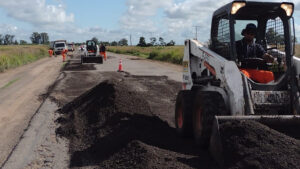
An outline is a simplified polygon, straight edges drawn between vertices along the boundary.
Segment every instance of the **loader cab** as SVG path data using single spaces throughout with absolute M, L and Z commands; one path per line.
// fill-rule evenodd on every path
M 90 53 L 96 53 L 97 51 L 97 45 L 95 41 L 91 40 L 87 40 L 86 43 L 86 48 L 89 54 Z
M 211 35 L 211 43 L 210 48 L 221 56 L 229 60 L 235 61 L 241 67 L 241 56 L 238 56 L 237 51 L 236 42 L 243 38 L 242 32 L 248 23 L 252 23 L 257 26 L 257 31 L 254 42 L 261 45 L 267 53 L 276 58 L 279 64 L 277 65 L 269 64 L 262 68 L 257 69 L 266 69 L 272 71 L 275 76 L 275 83 L 281 81 L 283 77 L 289 70 L 291 66 L 291 59 L 294 54 L 295 35 L 294 32 L 294 21 L 292 16 L 294 7 L 293 3 L 282 3 L 260 2 L 235 1 L 222 7 L 214 12 L 212 20 Z

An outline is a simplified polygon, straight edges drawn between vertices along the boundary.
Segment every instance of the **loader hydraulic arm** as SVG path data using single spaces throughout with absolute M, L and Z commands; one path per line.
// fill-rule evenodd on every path
M 199 86 L 196 81 L 208 81 L 212 80 L 221 82 L 216 85 L 212 83 L 208 83 L 208 85 L 201 85 L 201 87 L 208 91 L 216 91 L 220 93 L 227 93 L 223 95 L 225 102 L 228 102 L 229 104 L 230 111 L 232 115 L 244 115 L 244 105 L 243 84 L 242 77 L 240 72 L 235 62 L 227 60 L 218 54 L 209 49 L 199 42 L 195 40 L 187 40 L 185 44 L 185 51 L 183 61 L 184 68 L 183 77 L 183 82 L 187 88 L 185 89 L 190 89 L 194 86 Z M 225 96 L 228 95 L 228 98 Z

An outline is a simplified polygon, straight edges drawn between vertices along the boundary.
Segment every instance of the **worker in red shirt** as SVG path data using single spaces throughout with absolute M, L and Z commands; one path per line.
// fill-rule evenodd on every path
M 67 50 L 66 49 L 62 51 L 63 62 L 65 62 L 66 58 Z
M 101 43 L 100 48 L 100 56 L 101 54 L 106 62 L 107 57 L 106 54 L 106 49 L 105 45 L 102 44 L 104 43 Z
M 49 56 L 50 57 L 54 56 L 53 55 L 53 50 L 51 49 L 48 50 Z

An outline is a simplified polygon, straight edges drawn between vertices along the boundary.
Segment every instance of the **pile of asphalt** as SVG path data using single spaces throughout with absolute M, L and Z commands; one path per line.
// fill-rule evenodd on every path
M 71 157 L 70 168 L 88 168 L 92 166 L 94 168 L 174 168 L 203 168 L 207 169 L 220 168 L 212 159 L 207 150 L 202 149 L 195 144 L 193 139 L 182 139 L 177 136 L 174 127 L 174 110 L 175 100 L 177 92 L 180 88 L 180 83 L 174 82 L 169 80 L 165 77 L 145 76 L 134 76 L 127 74 L 122 74 L 111 72 L 100 75 L 109 79 L 101 82 L 72 101 L 66 104 L 58 111 L 62 116 L 56 120 L 60 123 L 60 127 L 55 131 L 59 135 L 67 138 L 71 141 L 69 146 Z M 220 131 L 224 150 L 225 164 L 224 168 L 237 169 L 235 168 L 243 169 L 254 168 L 263 169 L 268 168 L 277 169 L 300 168 L 300 145 L 299 140 L 294 139 L 273 130 L 259 123 L 249 121 L 245 122 L 242 121 L 238 122 L 230 122 L 221 124 Z M 76 78 L 68 78 L 63 86 L 69 86 L 80 81 L 80 86 L 84 86 L 84 78 L 80 79 Z M 70 88 L 66 87 L 63 93 L 69 93 L 74 94 L 74 88 Z M 88 80 L 86 83 L 91 84 Z
M 260 123 L 253 121 L 234 121 L 232 122 L 227 122 L 220 125 L 220 132 L 224 149 L 225 167 L 233 169 L 239 168 L 244 169 L 291 169 L 289 168 L 300 169 L 300 141 L 298 140 L 278 132 Z
M 176 93 L 171 90 L 178 90 L 179 83 L 167 82 L 165 77 L 141 77 L 130 76 L 121 78 L 113 78 L 100 83 L 96 86 L 62 107 L 59 111 L 62 115 L 57 121 L 61 126 L 55 131 L 58 135 L 69 138 L 70 142 L 70 153 L 71 155 L 70 168 L 94 166 L 101 168 L 108 168 L 112 169 L 117 168 L 212 168 L 216 166 L 207 152 L 199 149 L 192 139 L 180 139 L 176 134 L 175 129 L 168 124 L 167 120 L 161 120 L 169 116 L 163 116 L 159 117 L 159 115 L 167 112 L 169 107 L 174 105 Z M 153 98 L 152 94 L 158 97 Z M 156 84 L 149 85 L 153 82 Z M 167 86 L 171 84 L 175 86 Z M 160 103 L 157 102 L 161 99 Z

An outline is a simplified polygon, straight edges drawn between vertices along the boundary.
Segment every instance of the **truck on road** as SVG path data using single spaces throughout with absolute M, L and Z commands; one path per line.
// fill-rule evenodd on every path
M 68 50 L 67 45 L 67 41 L 65 40 L 58 40 L 54 41 L 54 54 L 57 55 L 61 54 L 63 52 L 61 51 Z

